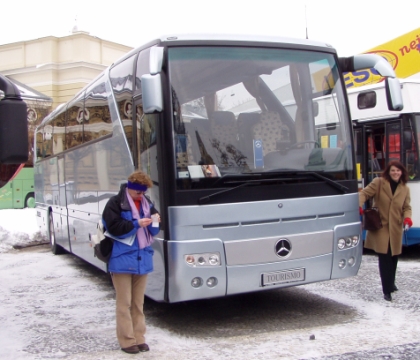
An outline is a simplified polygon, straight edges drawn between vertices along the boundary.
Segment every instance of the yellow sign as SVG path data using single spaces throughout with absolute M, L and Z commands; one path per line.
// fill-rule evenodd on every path
M 420 28 L 418 28 L 386 43 L 378 46 L 365 52 L 367 54 L 376 54 L 385 58 L 392 66 L 398 78 L 405 78 L 420 72 Z M 358 71 L 344 74 L 344 78 L 347 88 L 355 87 L 377 83 L 384 79 L 373 69 L 368 69 L 366 70 Z
M 329 146 L 328 136 L 321 136 L 321 148 L 328 148 Z

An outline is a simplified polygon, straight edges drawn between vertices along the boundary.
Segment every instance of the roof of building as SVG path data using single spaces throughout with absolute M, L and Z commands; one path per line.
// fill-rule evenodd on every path
M 12 78 L 8 77 L 7 77 L 10 81 L 14 83 L 20 92 L 22 99 L 34 100 L 38 100 L 47 102 L 51 102 L 54 100 L 53 99 L 38 91 Z

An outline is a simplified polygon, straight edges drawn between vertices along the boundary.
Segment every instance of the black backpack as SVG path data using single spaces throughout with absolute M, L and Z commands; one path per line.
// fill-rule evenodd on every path
M 94 255 L 100 260 L 106 263 L 108 263 L 112 253 L 113 244 L 114 240 L 104 235 L 104 229 L 102 219 L 100 219 L 97 226 L 97 235 L 92 235 L 92 241 L 94 245 Z

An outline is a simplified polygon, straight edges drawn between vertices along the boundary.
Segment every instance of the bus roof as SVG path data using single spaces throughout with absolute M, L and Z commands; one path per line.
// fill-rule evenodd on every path
M 294 47 L 303 48 L 301 47 L 318 48 L 318 50 L 336 53 L 336 50 L 328 43 L 311 40 L 286 37 L 267 36 L 257 35 L 227 34 L 175 34 L 162 36 L 141 46 L 137 47 L 124 55 L 114 63 L 111 67 L 117 64 L 143 49 L 154 45 L 167 46 L 186 46 L 194 44 L 195 45 L 206 45 L 257 46 L 277 46 L 281 45 L 293 48 Z
M 174 43 L 185 42 L 232 42 L 255 43 L 264 43 L 287 44 L 294 44 L 302 46 L 312 46 L 333 48 L 332 46 L 327 44 L 327 43 L 315 41 L 307 39 L 303 39 L 284 37 L 271 36 L 253 35 L 231 34 L 182 34 L 178 35 L 161 36 L 157 42 L 167 45 Z

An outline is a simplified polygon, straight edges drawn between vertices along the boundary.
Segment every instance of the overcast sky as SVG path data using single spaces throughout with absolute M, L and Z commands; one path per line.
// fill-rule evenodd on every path
M 0 45 L 9 43 L 34 39 L 51 35 L 59 37 L 69 35 L 76 23 L 78 28 L 102 39 L 116 42 L 135 47 L 162 35 L 193 33 L 214 33 L 251 34 L 305 38 L 307 27 L 309 39 L 327 42 L 336 48 L 340 56 L 347 56 L 363 52 L 412 30 L 420 28 L 420 1 L 404 0 L 389 2 L 374 0 L 355 0 L 351 1 L 327 0 L 261 0 L 255 1 L 233 0 L 213 0 L 209 1 L 191 0 L 121 0 L 109 2 L 101 0 L 74 0 L 70 1 L 38 0 L 7 1 L 3 0 L 1 6 Z

